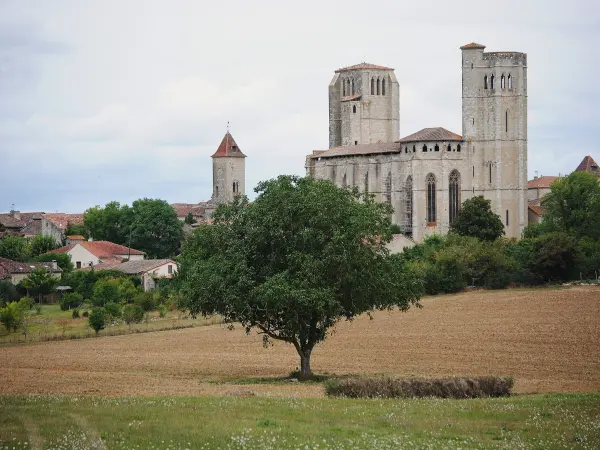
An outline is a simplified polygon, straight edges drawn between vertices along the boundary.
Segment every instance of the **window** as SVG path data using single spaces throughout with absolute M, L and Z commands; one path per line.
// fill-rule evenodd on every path
M 501 89 L 505 89 L 505 77 L 503 73 L 501 76 Z
M 355 90 L 354 81 L 352 78 L 351 83 L 351 94 L 353 95 L 355 94 Z
M 451 144 L 448 144 L 447 149 L 448 152 L 452 151 L 451 150 Z
M 354 114 L 355 112 L 356 114 L 356 105 L 353 105 L 352 109 Z
M 461 192 L 460 187 L 460 174 L 457 170 L 453 170 L 450 174 L 449 179 L 449 223 L 451 224 L 455 219 L 458 215 L 460 208 L 460 196 Z
M 509 210 L 506 210 L 506 226 L 509 226 Z
M 459 152 L 461 151 L 461 147 L 459 143 L 457 146 L 457 147 L 456 151 Z
M 342 92 L 343 90 L 342 94 L 345 98 L 346 94 L 346 80 L 344 80 L 346 79 L 342 80 L 342 85 L 343 87 Z
M 427 145 L 423 145 L 422 150 L 423 152 L 427 152 Z
M 382 81 L 382 95 L 385 95 L 385 91 L 386 87 L 385 78 Z
M 392 200 L 392 180 L 391 171 L 389 171 L 387 176 L 385 180 L 384 188 L 385 192 L 385 202 L 391 204 Z
M 172 264 L 171 266 L 169 263 L 168 268 L 168 274 L 172 274 L 173 272 Z
M 508 132 L 508 110 L 506 110 L 505 113 L 505 132 Z
M 416 151 L 416 145 L 413 145 L 413 153 L 417 152 Z
M 474 125 L 474 118 L 472 118 L 472 125 Z
M 371 80 L 371 95 L 375 95 L 375 86 L 374 88 L 375 84 L 374 79 L 373 77 Z
M 408 147 L 405 146 L 405 154 L 409 153 L 408 152 Z
M 239 185 L 238 181 L 234 181 L 232 186 L 233 192 L 234 194 L 239 193 Z
M 218 186 L 215 186 L 215 197 L 218 197 L 219 193 L 219 191 Z
M 488 89 L 488 79 L 487 74 L 484 78 L 484 89 Z
M 335 184 L 336 182 L 336 167 L 337 166 L 333 165 L 329 167 L 331 167 L 330 174 L 331 181 Z
M 508 89 L 512 89 L 513 88 L 512 83 L 512 78 L 510 74 L 508 76 Z
M 440 145 L 436 144 L 434 150 L 437 152 L 439 152 L 439 146 Z
M 405 186 L 405 214 L 406 218 L 405 225 L 405 230 L 412 231 L 413 207 L 413 197 L 412 178 L 410 175 L 407 179 Z
M 474 179 L 474 175 L 475 169 L 474 171 L 474 166 L 472 166 L 472 171 L 473 177 Z
M 376 92 L 378 96 L 379 95 L 381 94 L 381 81 L 378 77 L 377 82 L 377 88 Z
M 436 221 L 436 180 L 434 175 L 430 173 L 426 176 L 427 196 L 427 226 L 435 225 Z
M 493 74 L 492 74 L 490 78 L 490 88 L 493 89 L 494 89 L 494 84 L 495 78 Z
M 356 145 L 358 145 L 358 141 L 355 140 L 354 143 Z
M 81 269 L 82 266 L 81 261 L 77 261 L 76 263 L 76 267 L 77 269 Z
M 366 172 L 364 178 L 364 188 L 363 192 L 368 195 L 369 191 L 369 176 L 368 172 Z
M 493 183 L 492 182 L 492 165 L 490 161 L 489 166 L 489 184 Z
M 347 185 L 347 176 L 345 172 L 342 179 L 342 186 L 344 189 Z
M 473 69 L 473 63 L 471 63 L 471 69 Z

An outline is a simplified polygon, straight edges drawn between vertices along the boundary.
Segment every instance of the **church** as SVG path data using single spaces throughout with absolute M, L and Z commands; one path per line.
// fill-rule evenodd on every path
M 441 127 L 426 128 L 401 138 L 399 129 L 400 115 L 399 83 L 392 68 L 364 63 L 337 69 L 329 85 L 329 149 L 315 150 L 306 159 L 307 176 L 330 180 L 340 187 L 357 186 L 361 191 L 373 194 L 378 201 L 391 203 L 394 210 L 392 222 L 399 225 L 405 234 L 420 242 L 429 234 L 445 234 L 466 198 L 482 195 L 491 201 L 492 210 L 501 217 L 507 237 L 519 237 L 527 222 L 527 55 L 519 52 L 484 52 L 485 46 L 475 43 L 461 46 L 462 92 L 462 135 L 457 134 Z

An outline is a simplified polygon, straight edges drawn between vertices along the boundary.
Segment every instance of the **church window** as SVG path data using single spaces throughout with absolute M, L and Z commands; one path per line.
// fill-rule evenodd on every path
M 333 165 L 331 167 L 331 180 L 335 185 L 336 179 L 336 167 L 337 166 Z
M 435 225 L 436 221 L 436 180 L 434 175 L 431 173 L 426 176 L 427 194 L 427 225 Z
M 389 171 L 385 181 L 384 190 L 385 188 L 385 200 L 386 202 L 391 204 L 392 198 L 392 180 L 391 171 Z
M 471 63 L 471 69 L 473 69 L 473 63 Z
M 373 77 L 371 80 L 371 95 L 375 95 L 375 82 Z
M 234 194 L 240 193 L 239 192 L 239 185 L 238 181 L 234 181 L 232 185 L 232 189 Z
M 484 78 L 484 89 L 488 89 L 488 79 L 487 74 Z
M 435 151 L 438 152 L 439 152 L 439 146 L 437 143 L 435 146 Z
M 412 230 L 413 206 L 413 193 L 412 178 L 410 175 L 407 179 L 405 187 L 405 216 L 406 214 L 405 230 L 410 231 Z
M 457 147 L 456 151 L 459 152 L 461 151 L 461 147 L 459 143 L 457 146 Z
M 510 74 L 508 76 L 508 89 L 512 89 L 513 88 L 512 83 L 512 78 Z
M 505 89 L 505 77 L 503 73 L 501 76 L 501 89 Z
M 423 145 L 422 150 L 423 152 L 427 152 L 427 145 Z
M 505 113 L 505 132 L 508 132 L 508 110 L 506 110 Z
M 219 191 L 218 186 L 215 186 L 215 197 L 218 197 L 219 195 Z
M 377 82 L 377 89 L 376 91 L 377 95 L 380 95 L 381 91 L 381 81 L 378 77 Z
M 344 78 L 342 81 L 342 96 L 346 97 L 346 81 Z
M 472 170 L 473 176 L 474 178 L 474 171 L 475 173 L 474 167 L 473 165 Z
M 355 94 L 355 90 L 354 81 L 352 78 L 351 83 L 351 94 L 353 95 Z
M 489 184 L 493 183 L 492 182 L 492 165 L 490 161 L 489 166 Z
M 364 188 L 363 192 L 367 195 L 369 194 L 369 176 L 368 172 L 366 172 L 364 178 Z
M 451 150 L 451 144 L 448 144 L 447 149 L 448 152 L 452 151 Z
M 506 210 L 506 226 L 509 226 L 509 210 Z
M 344 189 L 347 185 L 347 176 L 345 172 L 342 179 L 342 186 Z
M 449 223 L 451 224 L 455 219 L 458 215 L 460 208 L 461 203 L 460 200 L 461 189 L 460 188 L 460 174 L 457 170 L 453 170 L 450 174 L 449 179 Z
M 472 125 L 474 125 L 474 118 L 472 118 Z
M 353 105 L 353 109 L 352 107 L 353 113 L 356 113 L 356 105 Z
M 490 89 L 494 89 L 494 84 L 495 78 L 493 74 L 492 74 L 490 78 Z
M 385 91 L 386 87 L 385 77 L 382 81 L 382 95 L 386 95 Z

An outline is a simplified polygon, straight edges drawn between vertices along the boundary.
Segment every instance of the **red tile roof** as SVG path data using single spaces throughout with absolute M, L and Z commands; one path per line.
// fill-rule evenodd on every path
M 377 143 L 335 147 L 325 151 L 314 151 L 310 158 L 314 159 L 347 156 L 364 155 L 375 154 L 396 153 L 400 152 L 400 144 L 391 142 L 393 143 Z
M 540 188 L 549 188 L 551 184 L 559 178 L 560 177 L 554 176 L 542 176 L 533 180 L 529 180 L 528 183 L 528 187 L 529 189 Z
M 10 259 L 0 258 L 0 279 L 9 278 L 11 275 L 16 274 L 30 273 L 37 268 L 44 267 L 49 270 L 53 273 L 61 273 L 62 269 L 58 268 L 54 269 L 51 262 L 37 263 L 26 263 L 9 260 Z
M 598 170 L 598 164 L 594 161 L 592 157 L 588 155 L 588 156 L 584 157 L 584 158 L 575 170 L 576 171 L 594 171 L 594 172 Z
M 205 208 L 203 205 L 199 204 L 174 203 L 170 205 L 175 211 L 178 218 L 181 217 L 185 217 L 191 212 L 194 217 L 203 217 L 205 213 Z
M 541 206 L 537 205 L 528 205 L 529 210 L 530 210 L 539 216 L 543 215 L 544 210 Z
M 461 51 L 463 49 L 477 49 L 479 48 L 484 49 L 485 47 L 484 45 L 473 42 L 468 44 L 467 44 L 460 47 Z
M 445 141 L 462 141 L 462 136 L 454 133 L 442 127 L 436 127 L 434 128 L 425 128 L 417 132 L 403 138 L 398 141 L 403 143 L 412 142 L 422 142 Z
M 231 134 L 227 132 L 224 137 L 216 152 L 212 156 L 213 158 L 220 157 L 235 157 L 244 158 L 247 156 L 242 153 L 234 139 Z
M 63 230 L 65 230 L 69 223 L 73 225 L 79 225 L 83 224 L 83 214 L 52 213 L 54 214 L 44 214 L 43 217 L 47 219 Z
M 335 73 L 358 70 L 394 70 L 393 68 L 382 66 L 377 65 L 364 62 L 359 64 L 358 64 L 341 68 L 336 70 Z
M 134 249 L 129 249 L 128 247 L 107 241 L 85 241 L 81 242 L 73 243 L 52 251 L 52 253 L 66 253 L 77 245 L 81 245 L 93 254 L 100 259 L 105 259 L 114 258 L 118 255 L 144 255 L 144 252 Z

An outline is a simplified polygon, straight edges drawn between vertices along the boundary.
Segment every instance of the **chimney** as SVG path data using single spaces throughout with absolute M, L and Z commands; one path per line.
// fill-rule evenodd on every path
M 58 265 L 56 260 L 52 260 L 51 262 L 53 271 L 58 269 Z
M 17 220 L 20 220 L 21 218 L 20 213 L 21 212 L 13 209 L 10 212 L 11 216 Z

